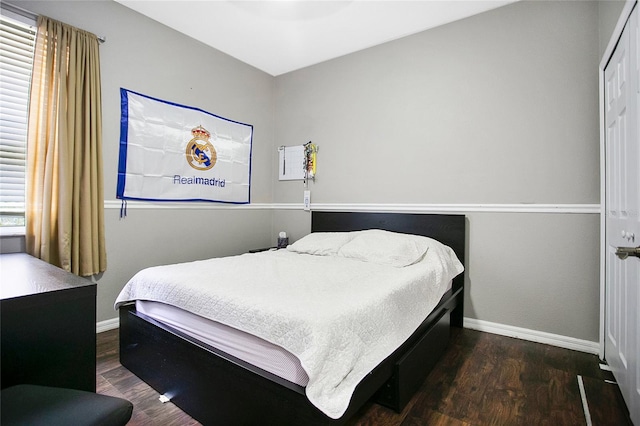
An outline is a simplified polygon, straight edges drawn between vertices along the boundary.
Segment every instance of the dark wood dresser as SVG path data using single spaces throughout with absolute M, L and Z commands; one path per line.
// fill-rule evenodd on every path
M 96 392 L 96 285 L 85 278 L 79 277 L 24 253 L 0 254 L 0 285 L 1 388 L 23 383 L 69 388 Z

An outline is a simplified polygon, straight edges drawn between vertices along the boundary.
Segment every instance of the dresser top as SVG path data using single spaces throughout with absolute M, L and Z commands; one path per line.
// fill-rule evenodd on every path
M 84 286 L 95 286 L 95 284 L 86 279 L 70 273 L 25 253 L 0 254 L 0 293 L 1 299 L 7 299 L 54 291 L 62 290 Z

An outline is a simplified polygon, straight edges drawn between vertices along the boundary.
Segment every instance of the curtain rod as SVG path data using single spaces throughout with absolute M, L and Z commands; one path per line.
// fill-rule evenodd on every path
M 2 2 L 0 4 L 0 8 L 4 9 L 10 12 L 34 21 L 36 22 L 39 15 L 10 3 Z M 100 43 L 106 43 L 106 36 L 96 36 Z

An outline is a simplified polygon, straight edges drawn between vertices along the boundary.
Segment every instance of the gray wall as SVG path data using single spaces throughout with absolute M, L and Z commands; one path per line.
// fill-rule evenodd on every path
M 598 1 L 599 13 L 599 55 L 601 58 L 611 38 L 612 33 L 619 18 L 626 1 L 624 0 L 611 0 L 607 1 Z
M 481 212 L 466 212 L 470 226 L 465 317 L 594 341 L 598 340 L 599 308 L 599 215 L 591 214 L 536 213 L 526 206 L 542 204 L 579 206 L 599 204 L 598 62 L 600 33 L 599 6 L 597 2 L 529 2 L 525 1 L 301 70 L 277 77 L 275 140 L 288 146 L 312 140 L 320 146 L 317 181 L 312 186 L 312 202 L 333 208 L 352 203 L 413 205 L 522 205 L 525 213 L 516 208 L 506 213 L 486 209 Z M 300 234 L 309 227 L 308 216 L 301 212 L 277 211 L 273 224 Z M 276 203 L 299 203 L 303 195 L 300 183 L 279 181 L 273 191 Z
M 0 237 L 0 254 L 11 253 L 20 253 L 26 251 L 26 243 L 24 235 L 5 235 Z
M 313 202 L 431 203 L 599 203 L 599 163 L 597 89 L 598 39 L 598 8 L 595 2 L 521 2 L 282 76 L 277 78 L 276 139 L 282 144 L 298 144 L 311 140 L 320 145 L 318 179 L 312 194 Z M 275 202 L 298 202 L 302 198 L 299 184 L 282 181 L 274 189 Z
M 270 202 L 272 198 L 271 153 L 273 142 L 273 77 L 166 27 L 112 1 L 22 1 L 15 3 L 28 10 L 54 18 L 105 37 L 107 41 L 100 47 L 103 103 L 103 139 L 105 194 L 107 208 L 105 212 L 108 265 L 107 270 L 98 281 L 98 322 L 117 317 L 112 305 L 122 286 L 141 268 L 152 265 L 240 253 L 252 248 L 273 244 L 271 230 L 272 211 L 265 209 L 221 206 L 214 204 L 199 204 L 187 207 L 158 209 L 146 204 L 139 209 L 129 203 L 128 218 L 119 220 L 119 204 L 115 202 L 120 116 L 120 87 L 178 103 L 197 107 L 224 117 L 254 125 L 251 200 L 255 203 Z

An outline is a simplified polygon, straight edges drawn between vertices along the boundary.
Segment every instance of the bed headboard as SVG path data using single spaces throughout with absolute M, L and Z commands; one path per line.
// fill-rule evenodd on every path
M 461 262 L 465 265 L 465 246 L 466 220 L 464 215 L 436 214 L 381 213 L 359 212 L 329 212 L 313 211 L 312 215 L 311 228 L 312 232 L 337 232 L 354 231 L 370 229 L 380 229 L 397 232 L 426 236 L 437 240 L 451 247 Z

